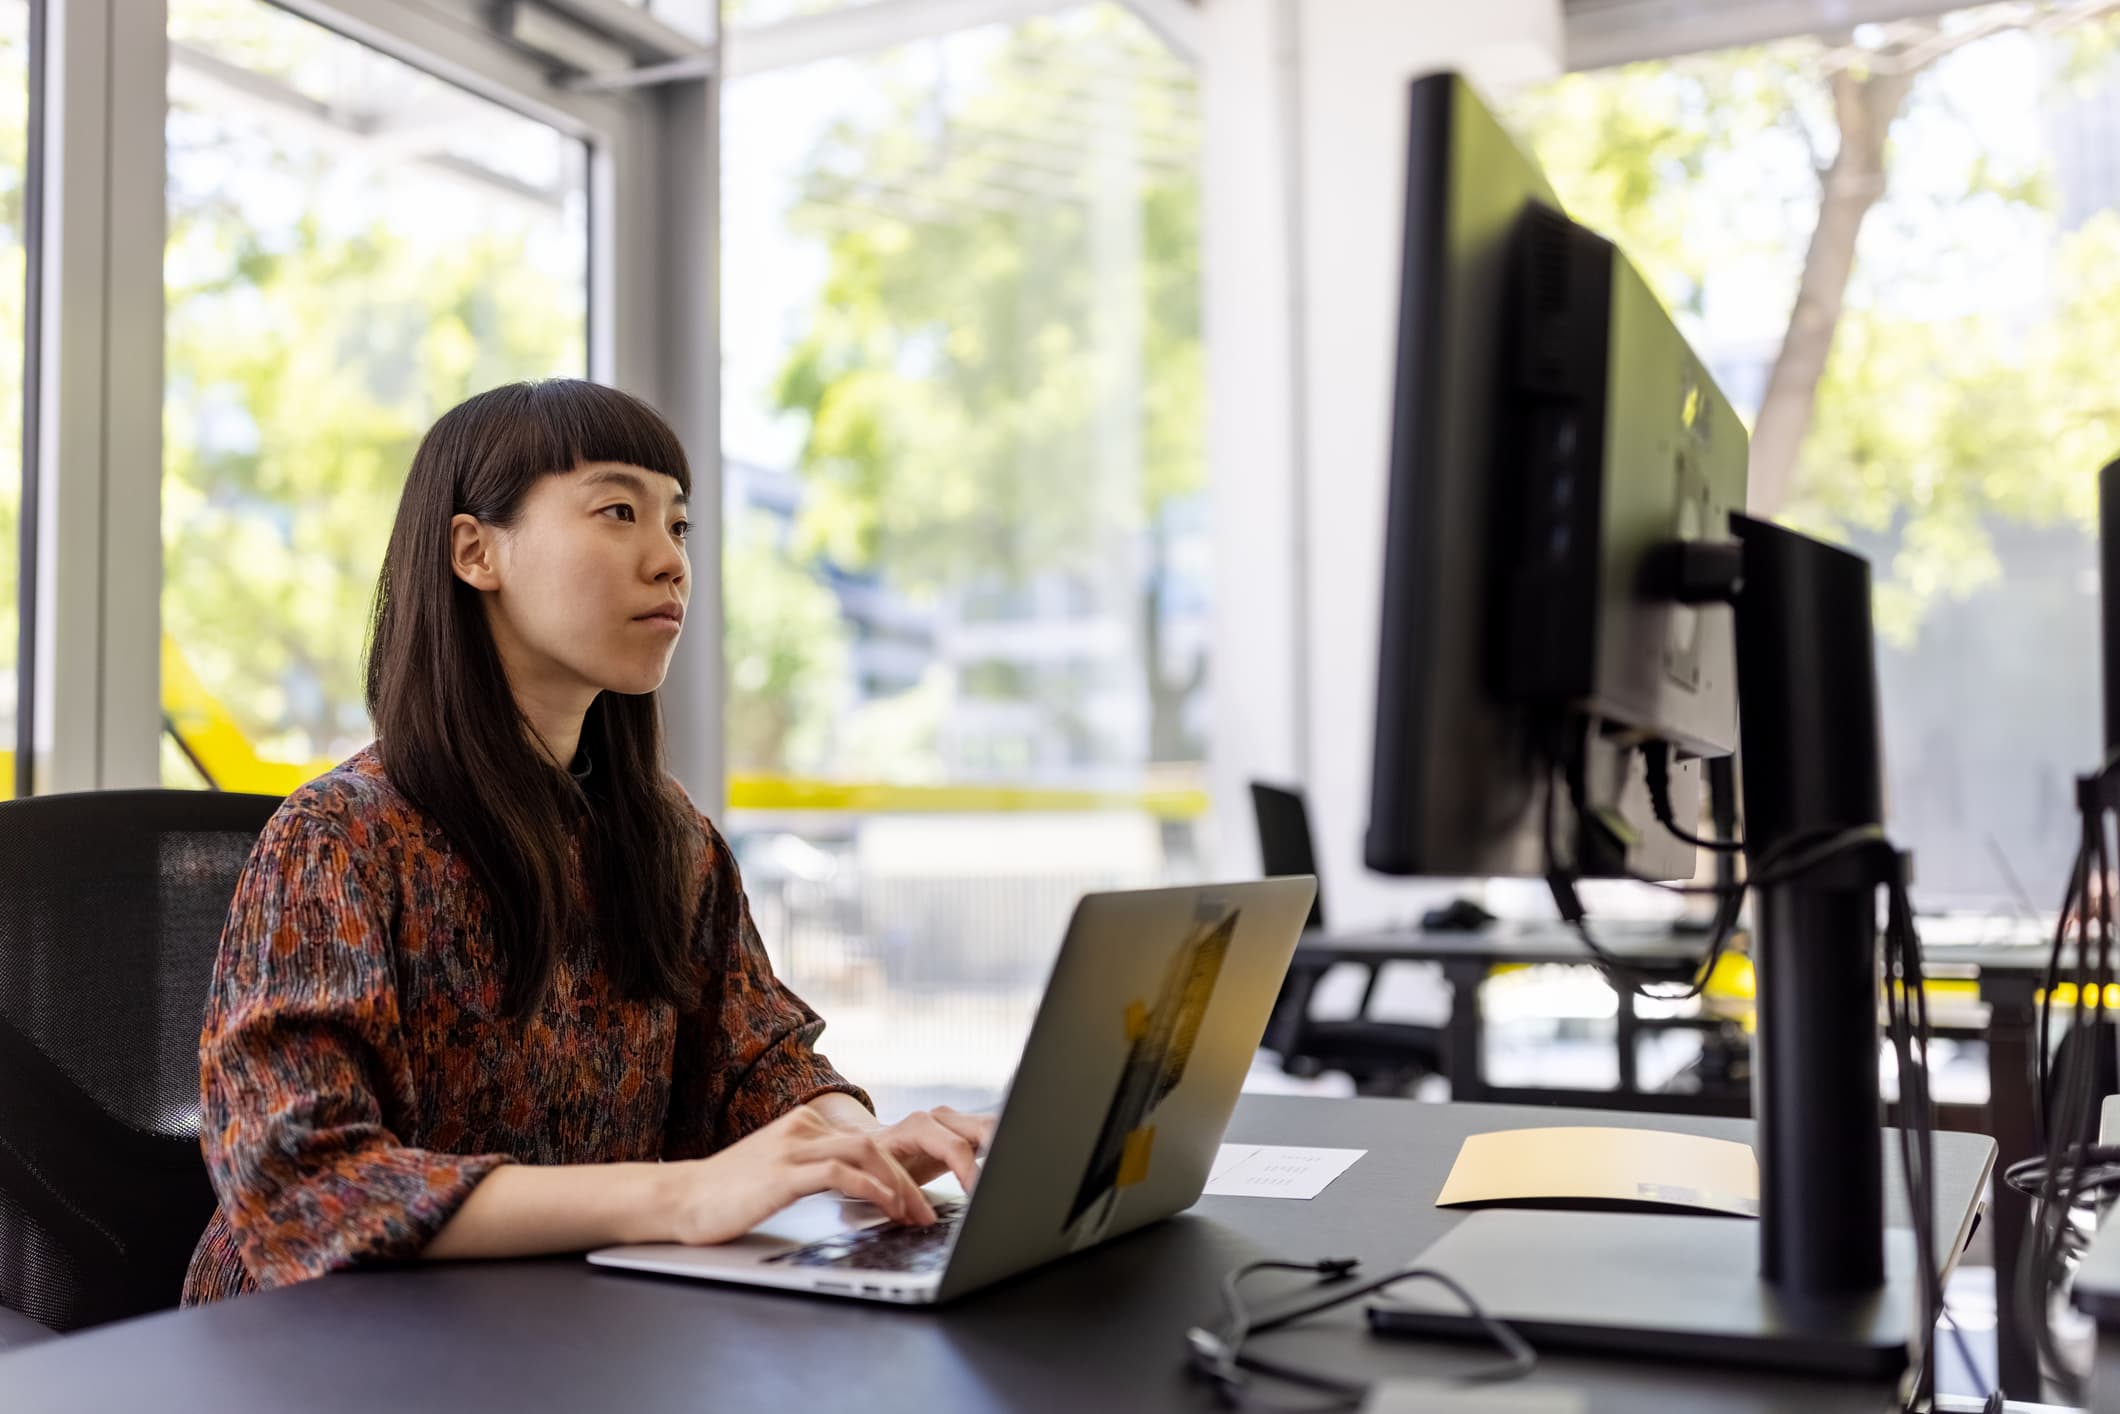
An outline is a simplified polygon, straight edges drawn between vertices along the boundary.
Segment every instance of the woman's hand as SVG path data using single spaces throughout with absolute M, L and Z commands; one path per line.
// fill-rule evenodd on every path
M 798 1199 L 817 1193 L 833 1191 L 877 1205 L 892 1221 L 923 1226 L 937 1221 L 933 1209 L 886 1139 L 893 1130 L 849 1128 L 810 1106 L 798 1106 L 771 1123 L 705 1159 L 665 1165 L 671 1240 L 695 1246 L 734 1240 Z
M 976 1157 L 984 1152 L 994 1130 L 994 1116 L 965 1114 L 944 1105 L 930 1110 L 913 1112 L 894 1124 L 874 1131 L 880 1142 L 917 1183 L 926 1183 L 946 1172 L 954 1174 L 968 1196 L 978 1180 Z
M 849 1132 L 873 1135 L 918 1185 L 928 1182 L 946 1172 L 953 1174 L 968 1195 L 979 1177 L 976 1159 L 990 1141 L 995 1123 L 995 1116 L 966 1114 L 945 1106 L 915 1112 L 886 1127 L 850 1096 L 830 1091 L 807 1104 L 825 1116 L 832 1124 Z

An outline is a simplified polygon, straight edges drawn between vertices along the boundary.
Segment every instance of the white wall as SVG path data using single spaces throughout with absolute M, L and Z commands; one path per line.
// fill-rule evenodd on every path
M 1202 64 L 1206 129 L 1205 245 L 1210 474 L 1216 490 L 1217 603 L 1213 785 L 1221 872 L 1238 876 L 1258 867 L 1246 782 L 1255 777 L 1300 783 L 1308 793 L 1332 922 L 1350 926 L 1408 915 L 1435 887 L 1371 875 L 1360 864 L 1367 814 L 1380 568 L 1409 79 L 1439 68 L 1459 68 L 1489 95 L 1560 72 L 1560 0 L 1206 0 Z

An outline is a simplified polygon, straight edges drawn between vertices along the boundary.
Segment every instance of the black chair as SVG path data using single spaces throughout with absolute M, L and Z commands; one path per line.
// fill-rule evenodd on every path
M 1442 1032 L 1438 1027 L 1366 1018 L 1381 968 L 1370 965 L 1355 1016 L 1344 1019 L 1319 1019 L 1308 1014 L 1313 995 L 1327 969 L 1306 964 L 1299 958 L 1285 980 L 1270 1017 L 1263 1044 L 1281 1055 L 1284 1073 L 1310 1077 L 1329 1069 L 1348 1073 L 1361 1094 L 1401 1094 L 1424 1075 L 1442 1071 Z M 1260 841 L 1262 872 L 1268 876 L 1318 873 L 1306 802 L 1301 793 L 1254 781 L 1250 787 Z M 1306 928 L 1319 932 L 1326 927 L 1322 878 Z
M 152 789 L 47 796 L 0 804 L 0 1094 L 0 1306 L 58 1333 L 177 1305 L 187 1260 L 216 1203 L 198 1145 L 198 1038 L 217 945 L 239 875 L 278 797 Z M 0 1326 L 0 1349 L 25 1335 L 22 1322 Z
M 1250 787 L 1259 839 L 1262 871 L 1267 876 L 1318 874 L 1313 840 L 1305 798 L 1301 793 L 1254 781 Z M 1321 876 L 1305 930 L 1322 932 L 1326 929 L 1323 882 Z

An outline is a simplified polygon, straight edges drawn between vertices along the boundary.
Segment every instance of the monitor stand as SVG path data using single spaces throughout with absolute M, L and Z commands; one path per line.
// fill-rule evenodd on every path
M 1473 1213 L 1415 1262 L 1459 1280 L 1489 1315 L 1510 1325 L 1537 1349 L 1578 1348 L 1611 1355 L 1734 1363 L 1872 1379 L 1890 1378 L 1906 1368 L 1919 1303 L 1913 1233 L 1897 1229 L 1886 1234 L 1887 1279 L 1883 1286 L 1831 1296 L 1792 1294 L 1759 1277 L 1759 1224 L 1748 1219 L 1619 1213 L 1498 1210 Z M 1485 1338 L 1482 1330 L 1445 1291 L 1409 1284 L 1369 1307 L 1371 1329 L 1388 1333 Z
M 1695 1357 L 1867 1376 L 1895 1374 L 1932 1342 L 1916 1328 L 1922 1306 L 1913 1232 L 1884 1227 L 1882 1108 L 1878 1080 L 1877 891 L 1904 863 L 1882 842 L 1882 781 L 1868 567 L 1862 558 L 1777 526 L 1732 514 L 1742 561 L 1714 547 L 1698 561 L 1716 572 L 1682 576 L 1682 601 L 1733 605 L 1747 857 L 1758 885 L 1754 959 L 1759 981 L 1754 1077 L 1760 1220 L 1618 1213 L 1486 1211 L 1468 1218 L 1420 1259 L 1460 1279 L 1491 1315 L 1514 1325 L 1532 1342 L 1679 1358 Z M 1791 874 L 1776 849 L 1874 828 L 1874 843 Z M 1373 1320 L 1396 1329 L 1449 1327 L 1448 1304 L 1409 1298 Z

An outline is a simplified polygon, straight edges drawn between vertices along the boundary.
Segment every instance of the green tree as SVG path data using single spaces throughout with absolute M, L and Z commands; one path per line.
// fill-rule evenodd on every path
M 1673 307 L 1699 313 L 1710 268 L 1764 270 L 1788 285 L 1791 311 L 1752 430 L 1751 507 L 1832 535 L 1867 530 L 1895 540 L 1890 572 L 1877 588 L 1880 628 L 1907 642 L 1935 596 L 1967 594 L 1999 572 L 1985 526 L 1992 516 L 2041 521 L 2087 509 L 2077 486 L 2100 457 L 2070 465 L 2052 456 L 2050 411 L 2079 403 L 2085 393 L 2055 337 L 2024 338 L 1993 316 L 1918 317 L 1923 299 L 1949 295 L 1920 270 L 1858 264 L 1858 247 L 1871 215 L 1890 195 L 1943 253 L 1960 218 L 2002 208 L 2043 215 L 2051 201 L 2043 173 L 1992 151 L 1952 105 L 1938 68 L 1953 54 L 2017 30 L 2064 31 L 2046 43 L 2057 83 L 2080 81 L 2112 41 L 2111 23 L 2082 24 L 2084 11 L 1998 5 L 1950 17 L 1807 39 L 1571 76 L 1521 101 L 1515 113 L 1573 214 L 1614 235 Z M 2120 316 L 2090 269 L 2106 235 L 2088 230 L 2061 239 L 2057 256 L 2067 278 L 2046 318 L 2050 332 Z M 1954 133 L 1955 175 L 1941 178 L 1932 136 L 1923 190 L 1893 193 L 1894 135 L 1911 122 Z
M 301 762 L 343 752 L 366 737 L 360 668 L 367 613 L 405 472 L 424 427 L 455 402 L 495 383 L 561 369 L 581 341 L 510 241 L 476 242 L 437 262 L 383 229 L 343 242 L 303 220 L 290 247 L 269 250 L 235 212 L 172 209 L 172 239 L 196 252 L 202 242 L 227 256 L 222 270 L 168 289 L 167 382 L 164 416 L 165 624 L 201 676 L 267 757 Z
M 371 599 L 401 486 L 419 437 L 435 417 L 468 394 L 513 379 L 584 370 L 583 294 L 575 284 L 548 276 L 530 256 L 522 226 L 498 221 L 484 234 L 433 232 L 382 204 L 351 214 L 342 198 L 349 154 L 275 129 L 255 114 L 177 101 L 170 112 L 163 481 L 164 628 L 263 756 L 300 763 L 343 754 L 368 739 L 360 666 Z M 271 76 L 299 75 L 352 43 L 249 0 L 192 0 L 173 8 L 172 37 Z
M 724 538 L 725 629 L 724 656 L 728 677 L 724 737 L 732 771 L 816 773 L 825 767 L 828 732 L 847 673 L 846 633 L 836 598 L 827 587 L 784 554 L 766 517 L 754 512 L 730 527 Z
M 1099 592 L 1118 582 L 1139 628 L 1140 668 L 1151 706 L 1151 759 L 1197 760 L 1202 747 L 1184 732 L 1182 706 L 1203 678 L 1205 663 L 1173 664 L 1162 637 L 1169 569 L 1167 509 L 1205 486 L 1198 291 L 1197 97 L 1190 74 L 1131 15 L 1108 6 L 1019 25 L 969 73 L 900 75 L 882 112 L 840 121 L 813 155 L 794 224 L 824 239 L 830 266 L 807 327 L 778 377 L 777 403 L 807 419 L 800 469 L 808 488 L 799 550 L 857 570 L 883 566 L 892 584 L 915 595 L 1067 572 Z

